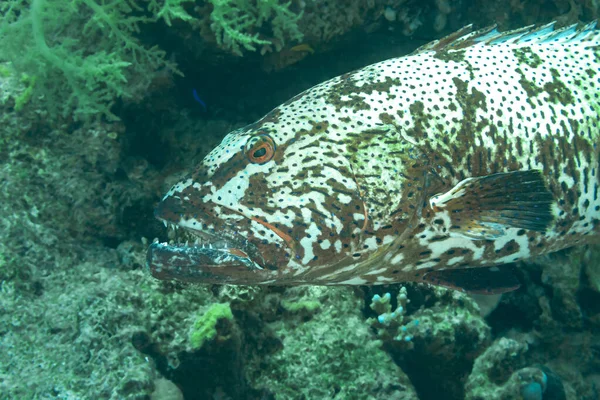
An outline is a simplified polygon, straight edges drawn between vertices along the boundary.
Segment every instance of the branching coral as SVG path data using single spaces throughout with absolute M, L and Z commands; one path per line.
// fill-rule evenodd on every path
M 406 312 L 406 307 L 409 301 L 407 295 L 406 287 L 402 287 L 399 292 L 397 298 L 398 307 L 393 311 L 391 309 L 391 297 L 390 293 L 386 293 L 382 296 L 375 294 L 369 307 L 378 314 L 377 318 L 370 318 L 368 321 L 377 331 L 378 336 L 385 341 L 393 341 L 399 344 L 405 343 L 408 348 L 414 334 L 413 332 L 419 324 L 419 320 L 417 319 L 407 323 L 405 316 Z

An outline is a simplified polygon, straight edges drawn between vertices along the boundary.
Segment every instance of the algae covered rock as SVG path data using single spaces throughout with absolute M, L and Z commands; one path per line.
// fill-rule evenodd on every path
M 397 364 L 406 372 L 421 398 L 435 398 L 441 393 L 449 399 L 459 399 L 463 397 L 463 381 L 468 376 L 475 358 L 484 351 L 491 341 L 491 332 L 474 300 L 464 293 L 447 289 L 413 285 L 407 285 L 398 289 L 396 308 L 393 312 L 388 299 L 395 297 L 388 294 L 374 296 L 370 307 L 379 315 L 368 320 L 383 343 L 385 349 L 390 353 Z
M 418 399 L 407 377 L 381 348 L 379 341 L 375 340 L 361 314 L 362 300 L 349 288 L 300 287 L 287 289 L 280 302 L 285 305 L 284 317 L 269 324 L 276 337 L 280 338 L 282 346 L 280 350 L 253 363 L 248 372 L 249 380 L 253 387 L 267 390 L 277 399 L 302 399 L 333 398 L 358 399 Z
M 597 359 L 598 345 L 597 329 L 600 318 L 599 295 L 594 286 L 594 275 L 598 268 L 598 246 L 582 246 L 541 257 L 522 263 L 518 269 L 522 286 L 519 290 L 504 294 L 498 306 L 487 318 L 496 338 L 506 338 L 518 342 L 519 347 L 525 346 L 527 350 L 521 352 L 524 361 L 513 368 L 513 372 L 523 368 L 537 368 L 543 370 L 550 382 L 561 382 L 559 389 L 544 391 L 544 398 L 562 398 L 549 396 L 564 392 L 564 398 L 571 400 L 593 398 L 597 397 L 595 379 L 599 366 Z M 508 391 L 517 389 L 510 389 L 511 381 L 506 377 L 507 386 L 496 383 Z
M 538 365 L 532 366 L 527 366 L 527 356 L 528 346 L 526 341 L 501 338 L 496 341 L 476 360 L 472 372 L 465 385 L 465 400 L 491 400 L 512 399 L 535 400 L 563 400 L 567 398 L 560 378 L 547 367 Z

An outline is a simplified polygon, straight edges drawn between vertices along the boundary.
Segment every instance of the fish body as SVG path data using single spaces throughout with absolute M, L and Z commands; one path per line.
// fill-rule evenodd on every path
M 600 239 L 600 171 L 600 31 L 592 24 L 555 29 L 553 25 L 501 33 L 493 29 L 471 32 L 469 28 L 427 45 L 409 55 L 383 61 L 326 81 L 292 98 L 255 123 L 229 133 L 218 147 L 209 153 L 192 174 L 172 187 L 157 207 L 156 216 L 196 244 L 186 245 L 153 243 L 148 252 L 148 264 L 155 277 L 199 282 L 241 284 L 384 284 L 407 281 L 421 281 L 478 292 L 499 292 L 518 286 L 496 266 Z

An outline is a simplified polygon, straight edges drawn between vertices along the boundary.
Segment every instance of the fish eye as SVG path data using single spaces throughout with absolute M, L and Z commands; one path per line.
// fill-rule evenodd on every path
M 276 146 L 274 141 L 269 134 L 262 133 L 253 136 L 249 138 L 245 146 L 245 152 L 250 162 L 261 165 L 266 163 L 272 159 L 275 153 Z
M 253 156 L 254 158 L 258 158 L 262 157 L 266 155 L 266 150 L 265 148 L 261 148 L 255 151 L 254 150 Z

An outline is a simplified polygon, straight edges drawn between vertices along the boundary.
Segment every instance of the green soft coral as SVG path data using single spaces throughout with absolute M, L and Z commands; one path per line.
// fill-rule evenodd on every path
M 44 102 L 35 106 L 44 108 L 50 115 L 73 116 L 81 121 L 102 117 L 117 119 L 111 111 L 112 104 L 119 98 L 134 99 L 143 97 L 157 71 L 162 68 L 174 69 L 174 65 L 165 60 L 165 52 L 156 47 L 143 46 L 136 37 L 141 24 L 154 21 L 155 17 L 143 17 L 140 6 L 133 0 L 118 0 L 110 2 L 98 2 L 94 0 L 9 0 L 0 5 L 0 60 L 9 61 L 17 75 L 24 74 L 38 78 L 30 98 L 34 99 L 43 98 Z
M 198 26 L 202 24 L 201 17 L 189 15 L 184 6 L 188 3 L 193 8 L 194 0 L 6 0 L 0 2 L 0 62 L 9 62 L 11 75 L 36 77 L 35 85 L 29 86 L 26 95 L 18 105 L 44 111 L 49 120 L 73 117 L 84 122 L 101 118 L 117 120 L 111 109 L 116 100 L 142 101 L 154 79 L 165 72 L 178 72 L 174 63 L 167 61 L 165 52 L 156 46 L 151 47 L 141 43 L 137 36 L 143 26 L 163 19 L 168 26 L 176 19 Z M 301 40 L 302 34 L 297 26 L 302 14 L 290 10 L 291 4 L 275 0 L 208 0 L 213 8 L 209 18 L 218 44 L 223 48 L 241 56 L 242 49 L 255 50 L 257 46 L 274 46 L 277 50 L 288 40 Z M 271 36 L 259 36 L 258 31 L 271 32 Z
M 230 307 L 228 303 L 216 303 L 211 305 L 209 309 L 203 314 L 197 318 L 190 332 L 189 337 L 190 343 L 193 349 L 198 349 L 202 347 L 206 341 L 214 339 L 217 334 L 217 324 L 220 319 L 233 320 L 233 315 Z
M 193 18 L 185 9 L 183 5 L 185 3 L 194 3 L 194 0 L 151 0 L 147 8 L 158 18 L 162 18 L 168 26 L 172 26 L 172 20 L 177 19 L 188 21 L 192 20 Z
M 242 56 L 242 48 L 251 51 L 255 51 L 257 46 L 261 46 L 274 44 L 277 48 L 283 46 L 287 38 L 294 40 L 302 40 L 303 36 L 298 27 L 298 21 L 303 15 L 294 13 L 290 9 L 291 2 L 280 4 L 279 0 L 258 0 L 254 2 L 247 0 L 209 0 L 213 6 L 213 10 L 210 16 L 211 20 L 211 28 L 215 35 L 218 44 L 225 49 L 229 50 L 238 55 Z M 261 39 L 256 32 L 266 21 L 270 21 L 272 31 L 277 42 Z
M 24 74 L 21 79 L 21 82 L 26 86 L 22 93 L 16 97 L 15 102 L 15 110 L 19 111 L 23 109 L 23 108 L 31 99 L 35 87 L 35 83 L 37 79 L 36 77 L 31 77 L 26 74 Z

